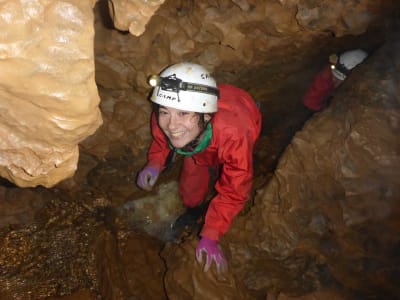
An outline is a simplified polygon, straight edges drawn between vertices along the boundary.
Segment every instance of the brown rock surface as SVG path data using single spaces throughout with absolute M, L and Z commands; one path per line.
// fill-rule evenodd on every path
M 161 1 L 98 1 L 94 9 L 85 1 L 29 1 L 12 0 L 0 4 L 0 72 L 0 131 L 3 139 L 0 143 L 0 175 L 20 186 L 51 186 L 63 179 L 72 177 L 51 188 L 20 188 L 0 179 L 0 299 L 9 299 L 340 299 L 395 299 L 399 292 L 396 280 L 399 273 L 399 123 L 399 41 L 391 38 L 390 33 L 398 34 L 399 2 L 392 0 L 371 1 L 253 0 L 194 1 L 168 0 L 153 12 L 137 10 Z M 256 159 L 254 189 L 255 196 L 221 242 L 229 263 L 229 272 L 223 276 L 210 272 L 204 273 L 193 257 L 198 237 L 188 235 L 181 244 L 164 243 L 164 234 L 178 210 L 176 188 L 178 165 L 169 173 L 163 173 L 153 192 L 145 193 L 135 186 L 136 173 L 144 163 L 150 138 L 147 76 L 174 62 L 188 60 L 205 64 L 220 82 L 229 82 L 245 88 L 262 103 L 263 131 L 255 153 Z M 300 99 L 316 71 L 326 62 L 326 57 L 333 51 L 358 47 L 373 49 L 383 45 L 349 79 L 336 95 L 330 107 L 307 122 L 302 130 L 296 133 L 303 123 Z M 109 5 L 115 5 L 119 12 L 109 16 Z M 99 105 L 104 122 L 100 128 Z M 93 68 L 98 88 L 94 87 Z
M 400 119 L 399 102 L 400 97 L 399 80 L 400 40 L 397 38 L 375 53 L 345 84 L 329 108 L 314 116 L 294 138 L 281 157 L 273 177 L 267 186 L 258 190 L 254 205 L 248 214 L 238 219 L 223 243 L 231 258 L 231 272 L 237 276 L 237 283 L 244 284 L 250 292 L 259 294 L 277 291 L 293 295 L 309 292 L 324 284 L 325 279 L 347 291 L 347 298 L 351 298 L 352 291 L 363 291 L 361 297 L 378 294 L 383 299 L 395 299 L 400 292 L 396 278 L 399 265 L 392 262 L 399 261 L 398 250 L 400 238 L 399 210 L 400 176 L 399 172 L 400 158 L 399 124 Z M 226 293 L 222 284 L 217 287 L 222 298 L 230 293 L 229 288 Z

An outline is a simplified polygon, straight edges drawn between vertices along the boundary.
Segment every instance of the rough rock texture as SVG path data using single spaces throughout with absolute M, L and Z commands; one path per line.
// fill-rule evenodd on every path
M 47 155 L 38 155 L 37 164 L 44 164 L 46 159 L 52 161 L 51 151 L 80 148 L 79 166 L 75 175 L 52 188 L 19 188 L 0 180 L 0 299 L 253 299 L 290 299 L 298 296 L 302 299 L 392 299 L 400 293 L 394 281 L 399 275 L 398 170 L 399 145 L 397 140 L 399 119 L 398 88 L 398 43 L 388 44 L 387 32 L 399 33 L 398 28 L 391 28 L 389 20 L 399 17 L 399 2 L 394 0 L 329 1 L 295 0 L 208 0 L 202 1 L 166 0 L 147 23 L 145 32 L 138 36 L 116 30 L 112 19 L 130 20 L 129 15 L 109 16 L 109 1 L 99 0 L 94 10 L 95 33 L 93 46 L 90 26 L 93 20 L 89 6 L 83 1 L 15 1 L 2 2 L 0 40 L 15 39 L 19 42 L 1 43 L 0 53 L 8 53 L 7 59 L 0 60 L 0 104 L 2 139 L 1 146 L 17 133 L 31 138 L 23 144 L 19 138 L 11 150 L 21 147 L 28 153 L 44 149 Z M 181 244 L 165 244 L 148 235 L 162 234 L 169 219 L 174 218 L 177 173 L 163 173 L 152 193 L 141 192 L 135 185 L 136 172 L 142 167 L 150 140 L 149 118 L 151 107 L 146 98 L 149 89 L 145 79 L 172 62 L 190 60 L 205 64 L 220 81 L 226 81 L 244 88 L 262 102 L 263 132 L 256 150 L 255 207 L 247 207 L 221 242 L 229 262 L 230 273 L 220 277 L 212 270 L 205 274 L 193 258 L 197 237 L 191 235 Z M 386 43 L 385 47 L 369 59 L 342 87 L 331 107 L 308 122 L 303 131 L 296 135 L 273 174 L 277 159 L 292 137 L 286 132 L 294 132 L 301 97 L 312 77 L 333 51 L 358 47 L 375 48 Z M 94 45 L 96 81 L 101 99 L 100 106 L 104 123 L 94 134 L 81 140 L 99 126 L 96 91 L 92 83 L 91 49 Z M 52 78 L 54 72 L 55 81 L 44 81 L 40 94 L 36 85 L 29 87 L 37 70 Z M 10 12 L 22 11 L 29 16 L 35 13 L 35 7 L 43 8 L 43 18 L 30 18 L 30 26 Z M 5 128 L 10 117 L 21 112 L 33 123 Z M 83 126 L 56 130 L 48 130 L 61 114 L 69 124 Z M 8 95 L 16 90 L 31 100 L 22 105 L 23 96 L 10 103 Z M 67 18 L 56 13 L 66 11 L 60 8 L 72 8 Z M 17 175 L 7 178 L 17 183 L 25 179 Z M 84 15 L 83 19 L 75 18 L 76 7 Z M 44 145 L 37 143 L 48 136 L 42 132 L 52 133 Z M 50 173 L 42 181 L 54 180 L 58 177 Z M 83 68 L 75 68 L 75 57 L 83 64 Z M 0 161 L 9 153 L 1 148 Z M 23 37 L 36 37 L 25 45 Z M 54 91 L 70 96 L 67 101 Z M 37 116 L 26 112 L 47 111 Z M 73 56 L 64 55 L 63 49 L 73 52 Z M 72 173 L 62 171 L 59 179 Z M 75 20 L 80 20 L 85 27 L 79 27 Z M 41 53 L 42 60 L 36 59 L 35 53 Z M 30 158 L 25 153 L 17 158 Z M 19 109 L 11 111 L 11 103 Z M 11 64 L 10 56 L 18 58 Z M 8 166 L 19 164 L 10 160 Z M 55 57 L 51 49 L 59 51 Z
M 89 191 L 72 195 L 54 189 L 34 188 L 7 188 L 0 186 L 0 300 L 23 299 L 58 299 L 62 296 L 74 294 L 69 299 L 99 299 L 101 294 L 104 299 L 163 299 L 164 294 L 162 280 L 165 267 L 158 253 L 161 246 L 160 241 L 135 231 L 129 222 L 123 222 L 114 217 L 113 210 L 108 199 Z
M 114 235 L 111 231 L 99 232 L 97 240 L 93 247 L 96 267 L 97 271 L 98 288 L 103 299 L 162 299 L 163 295 L 163 290 L 162 279 L 165 269 L 158 254 L 158 250 L 160 246 L 159 241 L 147 237 L 133 232 L 120 232 L 120 235 Z
M 400 293 L 397 279 L 400 269 L 400 224 L 399 220 L 400 206 L 399 198 L 400 190 L 400 91 L 400 39 L 397 37 L 377 52 L 347 80 L 329 108 L 314 116 L 294 138 L 280 159 L 278 167 L 268 185 L 258 190 L 253 206 L 248 214 L 238 218 L 222 244 L 230 260 L 230 273 L 236 280 L 230 279 L 229 284 L 219 283 L 211 274 L 205 275 L 192 265 L 194 243 L 177 248 L 189 250 L 178 254 L 176 248 L 166 251 L 167 263 L 167 292 L 172 295 L 179 293 L 178 299 L 191 299 L 185 296 L 204 292 L 211 284 L 220 299 L 244 299 L 282 292 L 294 296 L 309 293 L 327 283 L 342 288 L 348 298 L 359 297 L 364 299 L 378 295 L 383 299 L 395 299 Z M 231 292 L 234 284 L 243 293 L 243 284 L 247 290 L 247 297 Z M 180 278 L 186 278 L 188 269 L 193 272 L 190 283 L 182 282 Z M 204 275 L 212 279 L 208 281 L 200 280 Z
M 200 63 L 206 66 L 220 82 L 228 82 L 244 88 L 260 101 L 268 101 L 265 96 L 265 89 L 269 92 L 281 87 L 287 77 L 310 65 L 319 66 L 336 49 L 344 49 L 333 36 L 352 35 L 367 31 L 367 26 L 382 22 L 391 12 L 394 5 L 389 1 L 322 1 L 321 5 L 313 1 L 256 1 L 190 1 L 168 0 L 158 9 L 146 26 L 146 30 L 140 37 L 120 33 L 113 28 L 112 21 L 108 15 L 108 7 L 104 1 L 98 1 L 96 8 L 95 38 L 96 60 L 96 79 L 102 100 L 101 105 L 104 121 L 104 125 L 95 134 L 82 143 L 82 149 L 99 157 L 118 156 L 123 151 L 122 147 L 126 147 L 137 157 L 138 165 L 145 159 L 144 154 L 150 141 L 149 118 L 151 107 L 146 98 L 150 90 L 147 81 L 149 75 L 157 73 L 169 64 L 184 60 L 188 60 Z M 360 46 L 360 42 L 355 42 L 348 39 L 345 47 Z M 371 34 L 372 39 L 382 38 L 381 34 Z
M 101 124 L 102 120 L 98 106 L 99 98 L 94 79 L 93 24 L 92 6 L 86 1 L 71 0 L 67 1 L 14 1 L 0 2 L 0 139 L 0 176 L 8 179 L 21 187 L 41 185 L 49 187 L 73 175 L 76 170 L 79 155 L 78 143 L 94 132 Z
M 146 33 L 139 37 L 123 35 L 112 29 L 100 28 L 102 22 L 96 22 L 96 82 L 105 89 L 101 106 L 106 125 L 91 139 L 87 139 L 82 145 L 85 150 L 100 157 L 118 154 L 123 147 L 128 147 L 139 160 L 144 160 L 143 153 L 149 142 L 148 120 L 150 105 L 144 102 L 144 96 L 149 90 L 145 82 L 148 75 L 156 72 L 172 62 L 188 59 L 202 63 L 210 69 L 220 81 L 238 81 L 244 87 L 249 87 L 261 75 L 268 77 L 271 88 L 287 74 L 301 67 L 300 59 L 306 62 L 313 52 L 323 47 L 311 49 L 319 40 L 333 34 L 337 36 L 360 33 L 367 29 L 367 25 L 380 20 L 390 11 L 392 1 L 327 1 L 318 6 L 308 1 L 254 1 L 184 2 L 171 0 L 156 11 L 148 26 Z M 1 4 L 3 33 L 0 40 L 3 56 L 0 83 L 3 88 L 1 93 L 2 133 L 0 175 L 20 186 L 31 186 L 42 185 L 49 187 L 70 176 L 75 172 L 79 153 L 77 144 L 95 131 L 101 124 L 101 118 L 97 107 L 99 99 L 93 82 L 92 41 L 93 33 L 91 7 L 88 3 L 76 1 L 39 3 L 35 1 L 22 2 L 16 0 Z M 115 23 L 127 23 L 119 20 L 132 20 L 129 8 L 138 6 L 142 15 L 148 17 L 152 14 L 145 7 L 153 8 L 162 2 L 116 2 L 111 6 L 120 13 L 113 15 Z M 281 75 L 275 75 L 282 64 L 287 66 L 280 69 Z M 289 57 L 293 57 L 291 65 L 287 63 Z M 37 132 L 44 132 L 38 139 Z M 303 49 L 309 49 L 308 56 Z M 287 51 L 275 51 L 280 48 Z M 260 65 L 264 71 L 260 73 Z
M 145 31 L 145 27 L 147 23 L 154 13 L 160 6 L 166 0 L 109 0 L 109 8 L 110 14 L 114 22 L 115 27 L 120 30 L 129 30 L 130 33 L 136 36 L 140 35 Z

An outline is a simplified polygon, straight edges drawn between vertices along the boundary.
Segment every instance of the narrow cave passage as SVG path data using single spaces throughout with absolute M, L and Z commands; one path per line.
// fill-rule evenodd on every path
M 8 284 L 8 292 L 3 292 L 2 296 L 14 299 L 29 294 L 36 299 L 42 298 L 46 295 L 58 296 L 72 294 L 71 299 L 91 299 L 89 295 L 101 292 L 103 296 L 112 291 L 117 287 L 126 293 L 137 284 L 131 279 L 132 286 L 126 287 L 125 276 L 132 277 L 141 262 L 146 262 L 148 277 L 141 288 L 155 291 L 156 299 L 163 293 L 162 275 L 165 267 L 158 254 L 164 245 L 162 239 L 159 235 L 182 208 L 176 201 L 176 185 L 169 182 L 176 182 L 179 170 L 178 163 L 171 172 L 162 175 L 157 191 L 164 193 L 171 193 L 170 199 L 163 194 L 162 200 L 155 191 L 147 201 L 148 195 L 134 187 L 136 176 L 133 158 L 129 148 L 118 148 L 118 156 L 101 160 L 85 153 L 81 154 L 78 170 L 73 181 L 68 180 L 51 189 L 37 188 L 19 188 L 5 180 L 1 180 L 2 210 L 2 242 L 1 249 L 4 273 L 1 280 L 2 284 Z M 286 100 L 283 106 L 271 109 L 269 102 L 262 103 L 261 108 L 266 125 L 262 132 L 259 145 L 255 153 L 255 189 L 268 181 L 284 148 L 289 144 L 293 135 L 301 126 L 303 116 L 298 108 L 299 103 L 299 91 L 309 83 L 300 75 L 292 80 L 297 86 L 283 87 L 287 94 L 277 93 Z M 135 199 L 145 199 L 140 211 L 134 205 Z M 163 214 L 167 216 L 167 221 L 156 222 Z M 170 207 L 156 202 L 170 202 Z M 107 285 L 99 284 L 107 280 Z M 287 103 L 293 103 L 288 109 Z M 255 83 L 262 86 L 262 81 Z M 137 242 L 142 246 L 137 249 Z M 146 230 L 153 234 L 149 236 Z M 151 261 L 154 265 L 148 266 Z
M 379 184 L 370 177 L 364 182 L 361 178 L 359 186 L 387 203 L 380 208 L 360 197 L 346 206 L 341 185 L 327 175 L 316 180 L 314 185 L 321 185 L 321 194 L 312 194 L 303 183 L 288 183 L 284 177 L 279 183 L 305 190 L 310 199 L 323 200 L 318 204 L 301 207 L 291 206 L 284 194 L 271 199 L 265 188 L 273 178 L 280 159 L 295 137 L 302 129 L 307 119 L 301 100 L 313 77 L 324 64 L 332 51 L 361 47 L 377 50 L 386 43 L 381 27 L 373 27 L 362 34 L 337 37 L 325 31 L 311 43 L 293 51 L 284 42 L 276 49 L 261 43 L 258 56 L 248 64 L 231 61 L 230 52 L 222 59 L 219 51 L 225 31 L 220 32 L 211 24 L 196 38 L 197 48 L 181 42 L 188 39 L 177 28 L 196 26 L 196 14 L 201 10 L 181 1 L 168 1 L 149 24 L 148 33 L 138 38 L 115 29 L 110 18 L 102 23 L 97 18 L 95 39 L 96 77 L 104 124 L 97 133 L 81 143 L 78 168 L 73 177 L 63 181 L 52 188 L 19 188 L 4 179 L 0 179 L 0 299 L 195 299 L 212 299 L 216 294 L 225 299 L 289 299 L 306 297 L 322 287 L 320 299 L 394 299 L 398 290 L 390 278 L 397 278 L 399 270 L 399 241 L 396 205 L 390 214 L 393 195 L 398 195 L 398 189 Z M 223 280 L 212 275 L 202 273 L 193 258 L 197 238 L 194 234 L 185 236 L 181 244 L 165 243 L 165 231 L 183 208 L 177 195 L 177 181 L 179 174 L 179 160 L 170 172 L 162 174 L 154 191 L 148 193 L 141 190 L 135 184 L 137 173 L 144 161 L 149 139 L 148 117 L 151 108 L 146 99 L 148 91 L 143 81 L 150 71 L 154 72 L 169 59 L 179 59 L 216 62 L 215 74 L 220 81 L 228 81 L 248 91 L 261 105 L 263 128 L 255 152 L 255 172 L 252 199 L 240 216 L 232 232 L 222 243 L 235 271 Z M 268 22 L 244 22 L 241 28 L 249 37 L 259 35 L 278 40 L 279 32 Z M 366 89 L 357 76 L 353 81 L 354 90 L 345 86 L 343 91 L 350 100 L 357 91 Z M 223 47 L 240 52 L 241 43 L 228 34 Z M 387 223 L 371 218 L 362 224 L 364 215 L 358 213 L 357 207 L 362 211 L 376 211 Z M 370 271 L 375 284 L 361 284 L 353 274 L 366 273 Z M 238 5 L 224 0 L 222 17 L 230 11 L 237 13 Z M 182 15 L 183 25 L 171 21 L 177 12 Z M 338 106 L 342 116 L 351 115 L 350 108 Z M 99 1 L 99 8 L 104 14 L 107 10 L 107 1 Z M 276 207 L 287 209 L 288 214 L 274 215 Z M 299 40 L 291 33 L 286 36 L 295 45 Z M 267 240 L 263 234 L 264 228 L 272 228 Z M 398 153 L 387 152 L 394 163 Z M 301 177 L 309 172 L 306 165 L 303 173 L 293 172 Z M 296 216 L 295 220 L 286 217 L 292 210 Z M 395 123 L 397 113 L 387 112 Z M 340 208 L 345 210 L 346 220 L 342 221 Z M 385 176 L 378 168 L 374 171 L 385 180 Z M 299 235 L 293 228 L 306 228 Z M 172 53 L 166 59 L 166 44 Z M 339 208 L 332 204 L 333 200 L 344 205 Z M 158 34 L 160 27 L 166 28 L 164 34 Z M 157 54 L 149 58 L 148 49 Z M 283 14 L 275 3 L 272 8 Z M 325 124 L 335 123 L 327 117 Z M 329 184 L 339 187 L 331 191 Z M 300 243 L 294 246 L 298 234 Z M 378 238 L 381 229 L 383 242 Z M 166 32 L 178 38 L 173 40 Z M 348 193 L 357 194 L 355 188 Z M 259 1 L 248 1 L 261 5 Z M 182 44 L 169 46 L 173 42 Z
M 118 147 L 118 156 L 101 160 L 82 152 L 78 170 L 73 179 L 77 182 L 66 181 L 51 189 L 38 188 L 21 189 L 3 180 L 0 188 L 4 201 L 2 221 L 2 245 L 3 269 L 2 284 L 8 284 L 8 292 L 0 295 L 13 299 L 29 294 L 37 300 L 51 294 L 54 299 L 64 299 L 63 295 L 70 295 L 70 299 L 95 299 L 98 293 L 105 299 L 111 294 L 119 294 L 124 299 L 135 289 L 153 299 L 164 299 L 164 282 L 165 262 L 158 253 L 164 248 L 163 233 L 182 208 L 176 197 L 176 182 L 179 171 L 179 163 L 170 172 L 162 175 L 156 190 L 149 195 L 135 188 L 136 173 L 134 159 L 129 149 Z M 285 99 L 277 106 L 274 101 L 261 103 L 264 125 L 255 154 L 255 171 L 254 190 L 265 185 L 271 177 L 280 156 L 296 132 L 300 130 L 305 120 L 299 97 L 309 84 L 310 76 L 299 73 L 293 75 L 288 82 L 273 94 L 270 93 L 264 97 Z M 256 89 L 264 84 L 262 77 L 251 90 L 262 96 L 265 91 Z

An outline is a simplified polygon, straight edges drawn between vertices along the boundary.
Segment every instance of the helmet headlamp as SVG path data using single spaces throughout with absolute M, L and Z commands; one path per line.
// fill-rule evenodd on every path
M 331 66 L 332 73 L 334 76 L 335 77 L 340 80 L 344 80 L 346 77 L 350 72 L 340 60 L 340 58 L 338 54 L 333 54 L 329 56 L 330 68 Z
M 332 64 L 331 67 L 332 71 L 334 69 L 338 71 L 344 75 L 345 76 L 347 76 L 350 72 L 351 71 L 347 69 L 344 65 L 339 62 L 335 63 L 337 64 Z
M 159 85 L 160 83 L 160 77 L 157 75 L 151 75 L 148 80 L 149 85 L 153 87 L 155 87 Z
M 333 65 L 335 65 L 338 61 L 339 59 L 337 54 L 331 54 L 329 57 L 329 62 Z

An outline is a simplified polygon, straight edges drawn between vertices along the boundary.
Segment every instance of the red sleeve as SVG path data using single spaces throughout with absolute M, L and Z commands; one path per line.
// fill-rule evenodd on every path
M 155 114 L 153 111 L 151 118 L 151 126 L 153 139 L 150 147 L 148 151 L 148 165 L 154 166 L 160 170 L 164 168 L 165 162 L 170 150 L 168 146 L 167 140 L 164 134 L 158 125 Z
M 253 152 L 254 142 L 249 137 L 243 136 L 242 138 L 236 139 L 227 139 L 221 148 L 223 149 L 221 155 L 223 163 L 220 177 L 215 186 L 218 193 L 211 201 L 206 216 L 205 223 L 201 235 L 214 240 L 219 240 L 229 229 L 233 220 L 236 216 L 243 208 L 245 203 L 248 199 L 252 184 L 253 170 Z M 231 135 L 234 137 L 239 135 Z
M 326 102 L 333 92 L 335 88 L 333 81 L 332 72 L 330 66 L 328 65 L 315 76 L 311 85 L 303 98 L 303 104 L 310 109 L 316 111 L 320 110 L 326 106 Z

